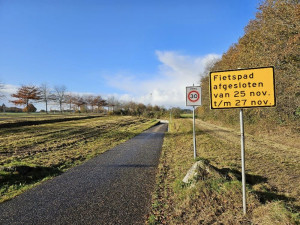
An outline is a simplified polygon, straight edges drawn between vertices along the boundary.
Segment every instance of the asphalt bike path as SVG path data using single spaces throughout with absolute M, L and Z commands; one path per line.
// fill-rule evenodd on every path
M 0 224 L 6 225 L 11 224 L 86 224 L 143 224 L 150 209 L 151 203 L 151 196 L 155 183 L 155 176 L 163 141 L 164 133 L 167 129 L 167 124 L 158 124 L 126 142 L 90 160 L 79 166 L 72 168 L 65 173 L 32 189 L 9 201 L 0 204 Z

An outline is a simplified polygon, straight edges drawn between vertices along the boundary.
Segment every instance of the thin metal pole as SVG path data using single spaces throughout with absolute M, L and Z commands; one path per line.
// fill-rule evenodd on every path
M 195 127 L 195 106 L 193 106 L 193 139 L 194 153 L 194 158 L 195 160 L 197 156 L 196 151 L 196 142 Z
M 245 216 L 247 210 L 246 201 L 246 185 L 245 168 L 245 151 L 244 134 L 244 128 L 243 113 L 243 109 L 240 109 L 240 122 L 241 140 L 241 152 L 242 170 L 242 180 L 243 198 L 243 212 Z
M 168 132 L 170 132 L 171 118 L 172 114 L 171 116 L 172 109 L 170 107 L 170 117 L 168 127 Z

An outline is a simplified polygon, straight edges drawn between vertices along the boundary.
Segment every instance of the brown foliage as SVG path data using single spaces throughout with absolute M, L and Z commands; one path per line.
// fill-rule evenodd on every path
M 223 55 L 221 60 L 214 65 L 211 71 L 216 71 L 241 68 L 251 68 L 269 66 L 274 66 L 275 70 L 276 88 L 277 107 L 265 109 L 255 108 L 246 111 L 246 118 L 248 122 L 255 123 L 262 119 L 273 123 L 282 124 L 298 123 L 299 121 L 297 114 L 300 108 L 300 61 L 299 52 L 300 36 L 299 32 L 300 28 L 300 6 L 297 1 L 291 0 L 266 0 L 260 7 L 255 19 L 249 22 L 245 29 L 245 33 L 243 37 L 239 39 L 238 43 L 231 46 L 227 52 Z M 229 122 L 234 122 L 236 115 L 236 110 L 209 110 L 209 97 L 204 97 L 203 102 L 203 107 L 198 110 L 201 117 L 221 118 Z M 202 79 L 202 96 L 209 96 L 209 79 L 206 77 Z
M 76 100 L 76 96 L 75 96 L 70 93 L 68 94 L 66 94 L 65 97 L 65 102 L 68 106 L 69 104 L 69 110 L 72 110 L 72 104 L 74 104 Z
M 37 109 L 36 108 L 33 104 L 28 104 L 28 106 L 26 106 L 23 110 L 23 112 L 29 112 L 27 113 L 32 112 L 36 112 Z
M 10 95 L 13 97 L 18 99 L 10 101 L 16 105 L 26 105 L 27 108 L 29 104 L 30 99 L 36 101 L 41 99 L 41 92 L 38 87 L 37 87 L 33 85 L 23 85 L 18 89 L 17 93 Z

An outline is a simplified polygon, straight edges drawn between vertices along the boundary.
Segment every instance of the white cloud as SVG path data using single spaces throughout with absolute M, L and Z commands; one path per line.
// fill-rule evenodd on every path
M 222 57 L 216 54 L 210 54 L 203 56 L 191 56 L 185 55 L 172 51 L 156 51 L 156 55 L 161 64 L 158 67 L 156 73 L 152 74 L 148 80 L 142 79 L 143 75 L 139 76 L 128 72 L 120 72 L 111 76 L 103 76 L 109 86 L 119 89 L 127 94 L 119 94 L 113 93 L 101 96 L 106 99 L 112 96 L 122 101 L 131 101 L 140 102 L 146 104 L 158 105 L 167 107 L 174 106 L 185 107 L 185 87 L 193 85 L 193 84 L 198 85 L 200 84 L 201 75 L 207 66 L 213 61 Z M 3 88 L 2 93 L 7 96 L 6 98 L 1 100 L 1 105 L 3 102 L 8 106 L 14 106 L 7 100 L 11 99 L 10 95 L 18 90 L 18 86 L 7 84 Z M 88 93 L 71 92 L 74 94 L 85 95 L 90 94 Z M 43 104 L 39 103 L 37 108 L 44 108 Z
M 1 91 L 4 95 L 9 96 L 14 93 L 16 92 L 19 87 L 14 85 L 8 84 L 3 84 L 3 89 Z
M 1 98 L 0 104 L 2 104 L 0 105 L 5 104 L 7 106 L 14 106 L 13 104 L 8 101 L 11 99 L 11 94 L 16 93 L 16 92 L 18 88 L 19 87 L 14 85 L 8 84 L 3 84 L 3 88 L 0 91 L 1 92 L 0 95 L 2 95 L 5 97 Z
M 174 106 L 185 107 L 185 86 L 200 85 L 201 75 L 204 71 L 207 65 L 213 61 L 220 58 L 222 56 L 215 54 L 209 54 L 202 57 L 190 56 L 171 51 L 156 51 L 156 55 L 161 63 L 156 74 L 152 75 L 151 80 L 142 80 L 137 76 L 126 73 L 119 73 L 113 76 L 106 77 L 107 82 L 111 86 L 127 92 L 125 95 L 113 95 L 120 99 L 131 100 L 144 103 L 145 104 L 151 103 L 153 105 Z

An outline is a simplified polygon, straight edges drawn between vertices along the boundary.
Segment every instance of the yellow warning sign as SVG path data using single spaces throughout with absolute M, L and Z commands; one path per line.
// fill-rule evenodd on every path
M 210 73 L 210 89 L 211 105 L 211 109 L 241 108 L 256 107 L 271 107 L 276 105 L 275 90 L 274 67 L 266 67 L 264 68 L 259 68 L 245 69 L 225 71 L 213 72 Z

